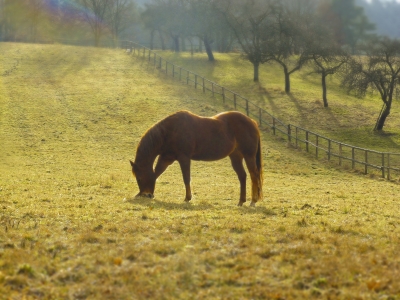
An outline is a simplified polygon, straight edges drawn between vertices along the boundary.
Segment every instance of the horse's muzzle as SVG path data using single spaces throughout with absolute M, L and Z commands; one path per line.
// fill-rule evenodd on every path
M 136 195 L 135 198 L 140 198 L 138 197 L 144 198 L 148 198 L 153 199 L 154 197 L 154 195 L 150 193 L 140 193 Z

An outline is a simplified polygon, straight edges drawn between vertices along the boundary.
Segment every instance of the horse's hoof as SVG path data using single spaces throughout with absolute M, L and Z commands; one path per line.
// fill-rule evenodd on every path
M 245 202 L 239 202 L 237 206 L 241 207 L 242 205 L 243 207 L 243 203 Z

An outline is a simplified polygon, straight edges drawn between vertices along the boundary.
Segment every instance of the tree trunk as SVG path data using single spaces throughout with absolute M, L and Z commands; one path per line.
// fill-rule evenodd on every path
M 213 61 L 215 60 L 212 50 L 210 42 L 207 35 L 206 37 L 205 35 L 204 40 L 204 44 L 208 58 L 209 61 Z
M 164 38 L 162 34 L 161 30 L 158 30 L 159 35 L 161 43 L 161 46 L 162 50 L 166 50 Z
M 375 130 L 380 131 L 383 129 L 384 125 L 385 122 L 387 117 L 389 116 L 390 112 L 390 106 L 386 105 L 378 119 L 375 128 Z
M 198 50 L 201 54 L 203 51 L 203 44 L 201 38 L 199 38 L 199 48 Z
M 150 33 L 150 49 L 153 50 L 154 50 L 154 34 L 155 30 L 153 28 Z
M 254 82 L 258 82 L 259 80 L 259 64 L 261 63 L 257 62 L 253 62 L 254 70 Z
M 99 47 L 100 43 L 100 34 L 96 32 L 94 36 L 94 39 L 95 47 Z
M 285 82 L 285 91 L 286 93 L 290 93 L 290 75 L 286 66 L 282 67 L 284 68 Z
M 326 76 L 327 76 L 323 71 L 322 76 L 322 94 L 324 106 L 325 107 L 327 108 L 328 106 L 327 93 L 326 80 Z
M 186 50 L 186 38 L 183 36 L 182 35 L 181 42 L 181 48 L 184 53 Z
M 172 35 L 173 43 L 173 48 L 174 52 L 180 52 L 179 37 L 178 35 Z

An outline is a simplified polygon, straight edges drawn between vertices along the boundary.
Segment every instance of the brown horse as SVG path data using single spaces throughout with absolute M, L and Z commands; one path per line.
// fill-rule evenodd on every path
M 218 160 L 229 156 L 233 167 L 240 181 L 240 199 L 238 205 L 242 206 L 246 199 L 246 173 L 242 163 L 244 159 L 252 180 L 252 199 L 251 206 L 255 206 L 256 202 L 262 198 L 262 159 L 259 129 L 256 122 L 243 114 L 235 111 L 221 113 L 213 117 L 201 117 L 186 111 L 180 111 L 158 122 L 145 133 L 138 146 L 135 161 L 130 163 L 140 191 L 137 196 L 142 196 L 153 198 L 156 180 L 174 161 L 178 161 L 180 165 L 186 190 L 185 201 L 190 201 L 192 197 L 190 182 L 190 168 L 191 160 L 210 161 Z M 158 161 L 153 171 L 154 162 L 158 155 Z

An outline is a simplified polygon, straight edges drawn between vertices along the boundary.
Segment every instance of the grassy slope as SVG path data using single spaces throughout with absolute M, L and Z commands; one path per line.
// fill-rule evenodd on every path
M 323 296 L 332 299 L 373 299 L 383 296 L 400 297 L 399 269 L 399 185 L 335 170 L 286 148 L 284 144 L 267 134 L 263 135 L 264 178 L 265 200 L 255 209 L 235 207 L 238 197 L 238 183 L 227 159 L 212 163 L 193 162 L 192 183 L 195 197 L 191 205 L 183 204 L 184 190 L 179 167 L 175 164 L 158 180 L 155 200 L 136 200 L 131 197 L 137 192 L 128 163 L 143 132 L 156 121 L 178 109 L 188 109 L 203 115 L 211 115 L 222 109 L 211 99 L 146 67 L 144 63 L 120 51 L 50 45 L 0 44 L 0 230 L 0 300 L 23 294 L 28 298 L 53 299 L 57 298 L 158 299 L 234 299 L 245 298 L 300 299 Z

